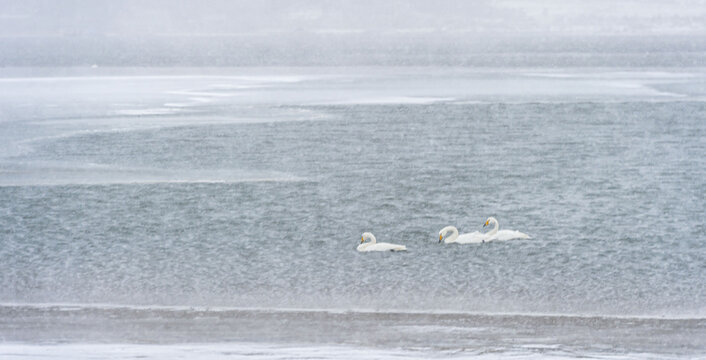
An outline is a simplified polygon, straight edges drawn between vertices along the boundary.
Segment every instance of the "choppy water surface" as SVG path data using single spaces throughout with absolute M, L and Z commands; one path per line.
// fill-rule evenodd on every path
M 50 305 L 24 307 L 20 304 L 107 304 L 235 308 L 373 310 L 378 313 L 524 314 L 512 321 L 530 323 L 540 345 L 571 344 L 556 329 L 563 317 L 522 317 L 534 314 L 566 314 L 580 339 L 579 354 L 607 353 L 692 355 L 706 352 L 703 343 L 691 339 L 703 335 L 706 312 L 706 101 L 705 72 L 593 70 L 329 69 L 314 69 L 162 70 L 156 74 L 141 69 L 88 73 L 64 68 L 33 75 L 24 70 L 5 70 L 0 81 L 0 269 L 0 336 L 8 341 L 33 341 L 23 334 L 41 319 L 56 319 L 40 341 L 61 340 L 61 312 Z M 446 330 L 466 326 L 420 315 L 385 325 L 387 337 L 398 327 L 421 329 L 420 334 L 381 344 L 408 350 L 417 346 L 481 356 L 469 349 L 486 337 L 463 333 L 441 349 L 432 335 L 437 322 Z M 439 229 L 452 223 L 463 232 L 479 230 L 488 215 L 497 217 L 501 227 L 527 232 L 533 239 L 465 246 L 437 244 Z M 237 326 L 240 314 L 232 316 L 218 341 L 265 341 L 283 319 L 264 316 L 246 326 L 261 329 L 262 338 L 244 336 Z M 406 244 L 408 253 L 359 254 L 354 250 L 363 231 L 372 231 L 379 240 Z M 515 327 L 500 315 L 472 319 L 494 334 Z M 340 338 L 288 336 L 285 329 L 273 342 L 343 343 Z M 643 339 L 669 332 L 670 344 L 655 346 L 628 340 L 637 326 Z M 623 329 L 604 349 L 587 339 L 604 329 Z M 516 353 L 505 334 L 492 337 L 483 346 Z M 608 317 L 623 323 L 595 327 L 572 315 Z M 362 333 L 380 320 L 353 319 L 347 331 Z M 205 334 L 189 327 L 180 341 L 209 342 Z M 330 314 L 319 327 L 308 324 L 313 335 L 341 321 Z M 109 309 L 89 307 L 84 317 L 107 318 Z M 108 341 L 130 341 L 119 332 L 101 328 Z M 160 342 L 160 332 L 145 331 L 144 343 Z M 169 324 L 169 317 L 158 311 L 150 314 Z M 648 325 L 631 323 L 637 318 L 654 319 Z M 286 313 L 285 320 L 300 319 L 299 313 Z M 353 340 L 355 346 L 377 345 Z M 118 312 L 119 319 L 136 316 Z

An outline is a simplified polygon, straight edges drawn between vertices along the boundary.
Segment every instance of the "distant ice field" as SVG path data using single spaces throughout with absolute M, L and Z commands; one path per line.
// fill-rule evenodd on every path
M 699 68 L 678 69 L 564 68 L 471 69 L 438 67 L 378 68 L 2 68 L 0 77 L 0 358 L 38 358 L 50 351 L 68 359 L 76 356 L 169 358 L 197 352 L 204 357 L 372 357 L 568 357 L 627 358 L 704 357 L 706 295 L 706 71 Z M 501 228 L 526 232 L 532 239 L 474 245 L 438 244 L 438 230 L 451 224 L 463 232 L 479 231 L 488 216 L 497 217 Z M 354 250 L 365 230 L 375 234 L 378 240 L 407 245 L 408 253 L 359 254 Z M 60 304 L 75 304 L 79 309 L 62 313 Z M 380 338 L 378 345 L 367 343 L 368 335 Z M 137 338 L 124 335 L 141 328 Z
M 58 304 L 1 304 L 0 312 L 5 324 L 15 330 L 0 343 L 0 357 L 14 359 L 31 359 L 49 356 L 60 358 L 141 358 L 156 359 L 179 358 L 319 358 L 328 359 L 351 358 L 418 358 L 495 359 L 506 358 L 535 359 L 542 358 L 563 359 L 576 357 L 606 359 L 685 358 L 703 355 L 706 319 L 675 319 L 534 314 L 491 314 L 429 311 L 266 309 L 191 307 Z

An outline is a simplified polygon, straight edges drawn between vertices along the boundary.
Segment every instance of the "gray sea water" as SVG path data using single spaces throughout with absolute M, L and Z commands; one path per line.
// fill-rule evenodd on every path
M 627 358 L 705 357 L 706 351 L 706 70 L 579 68 L 564 69 L 360 68 L 310 68 L 168 69 L 5 68 L 0 70 L 0 355 L 6 359 L 73 356 L 173 358 L 193 354 L 206 358 L 239 357 L 282 358 L 413 357 L 594 357 Z M 450 224 L 465 232 L 479 230 L 487 217 L 496 216 L 502 228 L 527 232 L 532 239 L 474 245 L 438 244 L 438 230 Z M 407 245 L 407 253 L 357 253 L 355 249 L 363 231 L 373 232 L 379 240 Z

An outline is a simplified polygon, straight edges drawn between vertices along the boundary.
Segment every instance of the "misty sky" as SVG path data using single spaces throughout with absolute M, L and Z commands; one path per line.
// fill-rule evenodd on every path
M 529 2 L 516 0 L 480 1 L 332 1 L 294 0 L 240 1 L 218 0 L 194 1 L 172 0 L 130 0 L 124 1 L 86 0 L 0 0 L 0 37 L 47 36 L 93 36 L 188 35 L 201 36 L 212 35 L 237 36 L 303 33 L 342 35 L 347 34 L 377 35 L 382 34 L 413 36 L 417 34 L 460 35 L 502 35 L 525 34 L 575 35 L 706 35 L 706 1 L 692 0 L 664 1 L 610 1 L 545 0 Z

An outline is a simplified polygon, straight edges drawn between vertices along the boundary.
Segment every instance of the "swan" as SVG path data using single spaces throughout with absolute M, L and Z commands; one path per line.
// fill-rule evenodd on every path
M 498 231 L 499 225 L 497 220 L 493 217 L 489 217 L 485 222 L 484 227 L 490 224 L 494 224 L 494 228 L 490 231 L 484 234 L 485 236 L 485 241 L 505 241 L 513 239 L 526 239 L 531 237 L 529 235 L 518 231 L 510 230 L 504 230 Z
M 401 245 L 386 243 L 377 243 L 375 237 L 372 233 L 366 232 L 361 235 L 361 244 L 357 246 L 357 251 L 361 252 L 378 251 L 405 251 L 407 250 L 405 246 Z M 370 239 L 370 242 L 365 242 L 366 237 Z
M 441 243 L 443 238 L 444 243 L 453 243 L 466 244 L 481 243 L 485 242 L 486 234 L 481 233 L 477 231 L 471 233 L 467 233 L 459 235 L 457 228 L 453 226 L 448 226 L 439 231 L 439 243 Z M 451 232 L 451 235 L 444 237 L 448 232 Z

